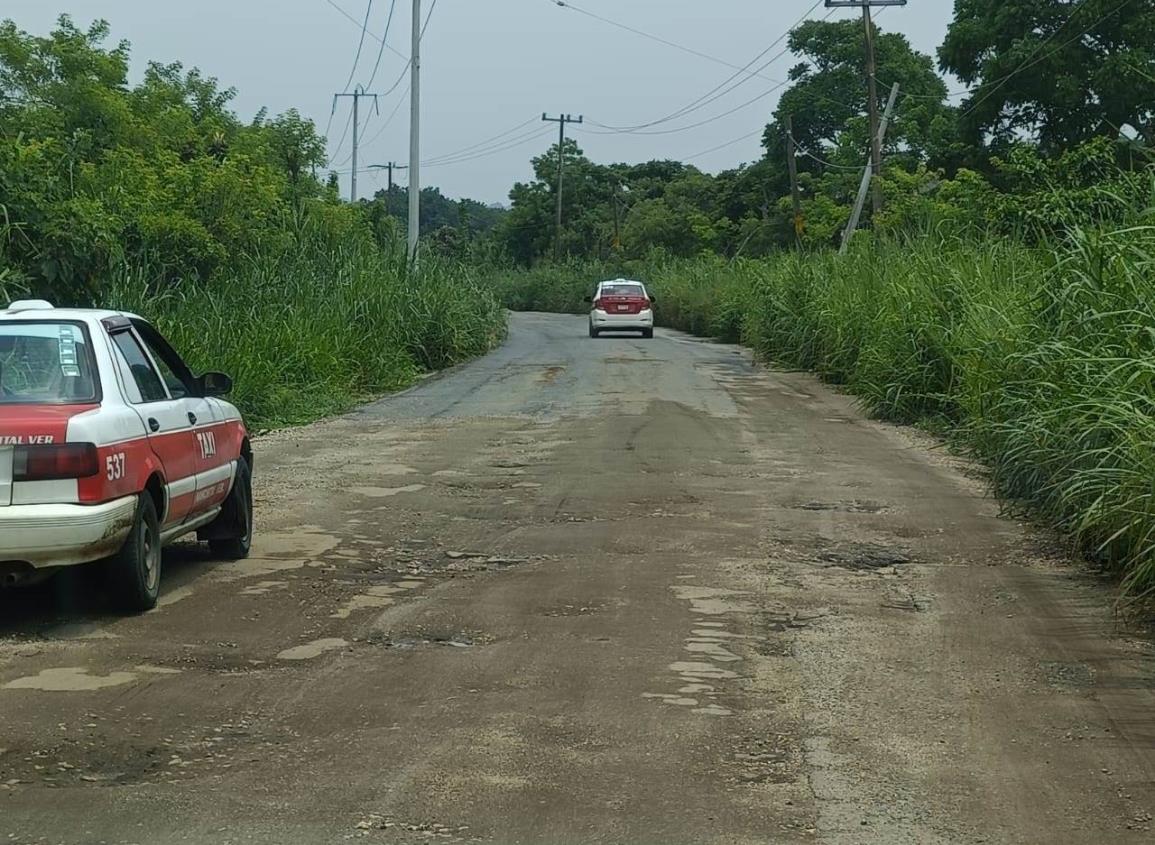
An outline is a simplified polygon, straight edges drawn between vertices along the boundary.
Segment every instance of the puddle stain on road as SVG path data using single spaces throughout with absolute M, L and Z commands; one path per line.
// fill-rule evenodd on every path
M 284 650 L 277 655 L 279 660 L 298 661 L 312 659 L 330 651 L 347 647 L 349 644 L 346 640 L 338 638 L 323 638 Z
M 352 488 L 352 492 L 358 495 L 369 498 L 390 498 L 402 494 L 419 492 L 427 488 L 425 484 L 413 484 L 399 487 L 379 487 L 365 486 Z
M 58 692 L 85 692 L 126 685 L 138 680 L 141 674 L 156 675 L 180 674 L 180 670 L 146 665 L 133 666 L 134 671 L 113 671 L 106 675 L 91 674 L 86 667 L 62 667 L 43 670 L 36 675 L 16 679 L 3 685 L 0 689 L 11 690 L 28 690 Z

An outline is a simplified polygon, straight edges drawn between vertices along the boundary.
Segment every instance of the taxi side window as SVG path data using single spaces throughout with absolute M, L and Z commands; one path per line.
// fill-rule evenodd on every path
M 127 369 L 129 392 L 129 400 L 133 402 L 147 402 L 166 401 L 169 397 L 159 376 L 133 334 L 128 331 L 120 331 L 111 336 L 123 369 Z
M 195 394 L 188 368 L 177 354 L 152 326 L 142 321 L 134 321 L 134 325 L 150 354 L 173 399 L 184 398 Z

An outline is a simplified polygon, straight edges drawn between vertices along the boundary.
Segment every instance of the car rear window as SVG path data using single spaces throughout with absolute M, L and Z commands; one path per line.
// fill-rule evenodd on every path
M 92 355 L 86 331 L 80 324 L 61 322 L 37 322 L 14 321 L 0 323 L 0 404 L 62 404 L 92 402 L 98 398 Z
M 603 285 L 601 291 L 601 296 L 620 296 L 643 297 L 645 294 L 642 286 L 637 284 L 613 284 L 611 285 Z

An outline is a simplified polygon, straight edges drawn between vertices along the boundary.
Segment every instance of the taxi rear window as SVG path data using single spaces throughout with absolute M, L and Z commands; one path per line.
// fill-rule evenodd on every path
M 602 285 L 601 295 L 605 296 L 623 296 L 640 297 L 644 296 L 642 285 L 632 284 L 620 284 L 618 285 Z
M 76 404 L 98 401 L 99 395 L 91 347 L 86 329 L 78 323 L 51 321 L 0 321 L 0 404 Z

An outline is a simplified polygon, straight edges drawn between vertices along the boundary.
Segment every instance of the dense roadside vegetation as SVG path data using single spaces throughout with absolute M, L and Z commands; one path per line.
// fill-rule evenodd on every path
M 504 332 L 503 316 L 491 292 L 476 282 L 474 270 L 432 251 L 418 275 L 408 271 L 397 225 L 375 211 L 382 199 L 356 206 L 340 202 L 335 191 L 313 175 L 325 162 L 323 139 L 295 111 L 242 123 L 227 107 L 233 94 L 199 72 L 176 65 L 149 64 L 139 85 L 128 85 L 128 44 L 107 47 L 108 25 L 99 22 L 84 31 L 63 17 L 55 31 L 42 38 L 23 33 L 10 22 L 0 23 L 0 303 L 24 296 L 46 297 L 56 303 L 130 308 L 157 321 L 196 368 L 225 369 L 236 378 L 236 399 L 255 426 L 304 421 L 345 408 L 368 395 L 408 385 L 421 371 L 443 367 L 488 349 Z M 431 201 L 430 217 L 455 213 L 459 204 Z

